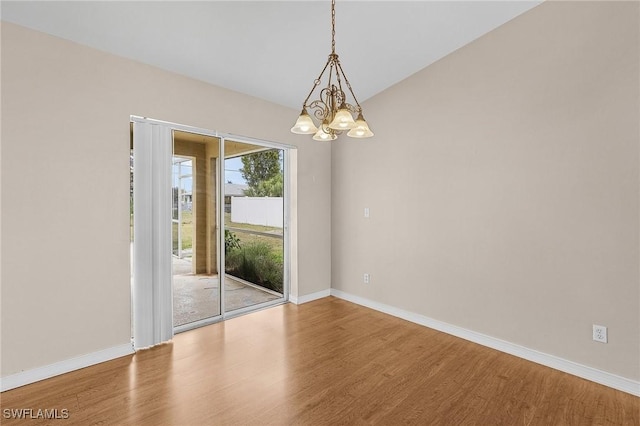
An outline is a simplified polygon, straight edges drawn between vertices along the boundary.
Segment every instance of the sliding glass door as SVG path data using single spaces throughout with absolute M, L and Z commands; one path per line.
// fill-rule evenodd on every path
M 284 178 L 284 163 L 285 151 L 233 140 L 225 140 L 224 232 L 225 240 L 225 290 L 224 294 L 225 312 L 238 312 L 254 306 L 259 306 L 284 297 L 285 271 L 284 231 L 285 227 L 284 209 L 285 203 Z
M 172 192 L 173 199 L 172 224 L 173 258 L 172 256 L 173 321 L 174 327 L 191 327 L 210 320 L 221 315 L 221 305 L 218 248 L 218 172 L 218 161 L 221 145 L 220 137 L 173 129 Z
M 144 173 L 154 173 L 152 178 L 162 183 L 155 191 L 166 203 L 148 203 L 144 219 L 133 207 L 132 230 L 140 225 L 133 243 L 134 318 L 142 309 L 148 318 L 134 321 L 141 329 L 155 322 L 172 324 L 175 333 L 214 322 L 252 310 L 284 302 L 288 299 L 287 206 L 288 177 L 287 172 L 288 147 L 248 138 L 233 137 L 195 128 L 132 116 L 133 163 L 136 163 L 136 129 L 155 129 L 168 140 L 168 148 L 161 152 L 154 151 L 154 138 L 147 138 L 148 159 L 137 159 Z M 134 167 L 132 182 L 134 201 L 146 200 L 149 176 L 137 176 L 138 169 Z M 159 256 L 145 276 L 146 287 L 140 292 L 140 261 L 167 249 L 168 256 Z M 157 309 L 146 310 L 146 298 L 170 299 L 172 304 L 161 303 Z M 158 246 L 153 241 L 166 241 L 167 245 Z M 153 213 L 158 209 L 167 209 L 164 213 Z M 134 324 L 134 342 L 138 332 Z M 164 167 L 156 168 L 156 161 Z M 136 188 L 137 182 L 145 186 Z

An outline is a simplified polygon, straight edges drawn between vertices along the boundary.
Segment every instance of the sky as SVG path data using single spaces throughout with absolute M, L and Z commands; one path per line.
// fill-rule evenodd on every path
M 246 184 L 246 182 L 239 171 L 242 166 L 241 157 L 234 157 L 236 158 L 226 159 L 225 162 L 225 183 L 230 181 L 234 184 Z
M 234 184 L 246 184 L 246 180 L 242 176 L 239 170 L 243 167 L 241 157 L 234 157 L 236 158 L 225 159 L 225 183 L 230 181 Z M 281 155 L 280 165 L 281 171 L 283 168 L 283 160 Z
M 226 183 L 230 182 L 234 184 L 246 184 L 246 180 L 242 176 L 240 169 L 242 168 L 242 164 L 241 157 L 233 157 L 235 158 L 225 159 L 225 173 L 224 182 Z M 186 180 L 183 184 L 185 188 L 185 190 L 190 191 L 191 189 L 191 184 L 190 180 Z M 190 174 L 192 170 L 184 168 L 182 172 L 184 174 Z M 176 176 L 174 176 L 175 181 Z
M 230 181 L 235 184 L 246 184 L 246 180 L 242 176 L 240 169 L 242 165 L 241 157 L 237 157 L 225 160 L 225 173 L 224 182 L 226 183 Z M 181 175 L 192 174 L 192 169 L 190 166 L 190 162 L 184 162 L 181 168 Z M 183 178 L 183 187 L 186 192 L 191 192 L 192 184 L 192 179 L 188 178 Z M 173 185 L 177 187 L 177 172 L 176 165 L 174 165 L 173 180 Z

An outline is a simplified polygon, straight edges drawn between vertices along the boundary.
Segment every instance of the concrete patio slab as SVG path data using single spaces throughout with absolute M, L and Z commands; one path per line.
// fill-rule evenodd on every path
M 218 275 L 191 274 L 191 262 L 187 259 L 173 259 L 173 324 L 177 326 L 214 316 L 220 315 L 219 292 L 219 279 Z M 267 291 L 246 284 L 227 276 L 225 287 L 225 306 L 227 312 L 280 298 Z

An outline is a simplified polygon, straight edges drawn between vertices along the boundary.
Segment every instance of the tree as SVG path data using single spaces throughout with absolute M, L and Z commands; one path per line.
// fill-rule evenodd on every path
M 249 197 L 283 197 L 283 175 L 279 172 L 278 174 L 265 181 L 261 181 L 256 187 L 251 187 L 244 191 L 245 195 Z
M 244 166 L 239 170 L 250 188 L 244 193 L 249 196 L 282 196 L 282 179 L 280 165 L 280 154 L 278 150 L 270 150 L 251 154 L 242 157 L 241 160 Z M 280 182 L 278 191 L 278 178 Z

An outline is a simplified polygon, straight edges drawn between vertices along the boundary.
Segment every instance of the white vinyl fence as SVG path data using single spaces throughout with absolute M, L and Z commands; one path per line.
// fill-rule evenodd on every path
M 283 197 L 231 197 L 231 221 L 235 223 L 242 223 L 283 228 Z

